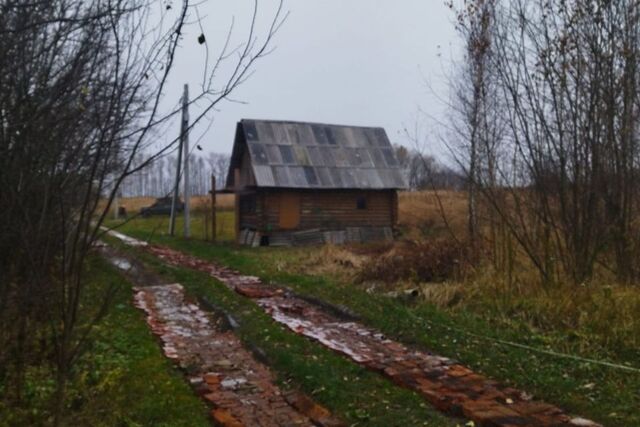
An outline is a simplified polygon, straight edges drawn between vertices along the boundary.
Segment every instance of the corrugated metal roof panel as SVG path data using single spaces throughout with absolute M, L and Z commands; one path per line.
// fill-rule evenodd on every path
M 256 181 L 260 183 L 260 185 L 265 186 L 271 187 L 276 185 L 276 183 L 272 170 L 271 166 L 261 166 L 254 163 L 253 168 L 254 174 Z
M 257 143 L 248 143 L 250 153 L 254 163 L 260 165 L 265 165 L 269 164 L 269 160 L 267 157 L 265 146 L 261 144 L 256 142 Z
M 298 129 L 299 143 L 302 145 L 316 145 L 315 138 L 310 125 L 306 124 L 298 125 Z
M 308 188 L 308 182 L 306 176 L 304 172 L 303 167 L 297 166 L 292 166 L 288 168 L 289 175 L 292 183 L 292 187 L 301 188 Z
M 308 146 L 307 148 L 307 152 L 309 156 L 310 161 L 313 166 L 321 166 L 325 165 L 325 163 L 322 156 L 320 151 L 320 147 L 316 146 Z
M 369 150 L 365 148 L 356 148 L 357 153 L 361 160 L 361 165 L 364 167 L 371 167 L 371 168 L 375 167 L 375 165 L 369 153 Z
M 269 164 L 273 165 L 276 164 L 283 164 L 282 157 L 279 147 L 276 145 L 268 144 L 270 145 L 265 145 L 265 148 L 268 160 L 269 160 Z
M 347 188 L 342 178 L 341 169 L 337 168 L 333 167 L 335 168 L 328 168 L 328 170 L 330 174 L 336 188 Z
M 324 165 L 329 166 L 335 166 L 336 162 L 333 156 L 333 153 L 331 147 L 325 146 L 327 147 L 322 146 L 324 147 L 318 147 L 319 150 L 323 160 Z
M 282 163 L 285 164 L 295 164 L 295 159 L 293 149 L 291 146 L 285 145 L 279 145 L 278 147 L 281 155 Z
M 242 120 L 240 124 L 249 148 L 249 152 L 254 164 L 257 186 L 266 186 L 308 188 L 336 188 L 389 189 L 406 187 L 406 181 L 397 161 L 394 151 L 383 129 L 310 123 L 254 120 Z
M 260 143 L 265 144 L 270 144 L 275 143 L 274 131 L 270 123 L 266 122 L 256 122 L 256 126 L 258 133 L 258 139 Z
M 310 162 L 306 147 L 298 145 L 293 147 L 294 154 L 295 164 L 303 166 L 307 166 L 310 165 Z
M 327 126 L 324 126 L 324 128 L 327 139 L 328 144 L 333 146 L 337 146 L 338 144 L 338 137 L 336 133 L 336 130 L 331 127 Z
M 320 185 L 320 182 L 315 172 L 314 168 L 309 166 L 308 166 L 303 167 L 303 168 L 307 182 L 308 182 L 309 186 L 316 186 Z
M 342 149 L 344 150 L 347 160 L 350 166 L 356 167 L 360 167 L 362 163 L 361 155 L 359 154 L 355 148 L 346 148 Z
M 345 168 L 339 168 L 340 175 L 344 188 L 363 188 L 357 184 L 355 176 L 353 169 Z
M 256 141 L 259 139 L 256 127 L 255 122 L 251 121 L 248 122 L 243 124 L 243 127 L 246 138 L 249 141 Z
M 387 168 L 387 165 L 384 159 L 384 157 L 380 149 L 376 148 L 370 148 L 368 151 L 376 168 Z
M 272 126 L 273 131 L 274 133 L 275 143 L 282 145 L 291 145 L 291 142 L 288 131 L 286 126 Z
M 292 182 L 289 176 L 288 169 L 286 166 L 272 166 L 273 171 L 275 180 L 275 186 L 282 187 L 288 187 L 292 185 Z
M 343 128 L 342 128 L 340 133 L 341 137 L 340 141 L 342 146 L 343 145 L 348 147 L 352 147 L 354 148 L 360 145 L 356 138 L 356 136 L 352 130 L 351 128 L 345 128 L 347 127 Z
M 380 152 L 381 151 L 385 159 L 386 164 L 390 167 L 394 167 L 399 166 L 392 148 L 381 148 Z
M 356 181 L 359 186 L 363 188 L 375 188 L 375 189 L 383 187 L 383 182 L 378 172 L 378 170 L 374 169 L 357 169 L 353 172 L 355 173 Z
M 407 186 L 406 177 L 404 171 L 401 169 L 392 169 L 390 170 L 394 178 L 394 181 L 397 188 L 406 188 Z
M 323 145 L 327 145 L 329 144 L 325 130 L 325 126 L 313 124 L 311 127 L 315 138 L 315 142 L 318 144 Z
M 334 160 L 334 165 L 338 167 L 350 167 L 352 166 L 349 161 L 347 153 L 345 152 L 346 148 L 340 147 L 331 147 L 332 156 Z
M 291 145 L 299 144 L 299 136 L 298 127 L 292 124 L 287 124 L 282 127 L 287 131 L 288 140 Z
M 315 169 L 319 179 L 321 185 L 324 187 L 330 188 L 336 186 L 333 181 L 330 171 L 330 169 L 325 167 L 319 167 Z
M 398 187 L 398 188 L 402 188 L 406 187 L 405 175 L 402 170 L 398 169 L 382 169 L 378 171 L 381 178 L 384 183 L 391 183 Z
M 373 133 L 375 137 L 377 144 L 378 147 L 390 147 L 390 143 L 387 136 L 385 132 L 382 128 L 374 128 L 370 130 L 373 132 Z

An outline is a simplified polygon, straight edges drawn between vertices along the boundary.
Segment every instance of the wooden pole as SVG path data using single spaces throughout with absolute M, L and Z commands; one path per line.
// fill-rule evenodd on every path
M 241 176 L 240 172 L 240 168 L 234 168 L 234 188 L 235 198 L 234 196 L 235 201 L 234 206 L 235 204 L 235 238 L 239 243 L 240 235 L 240 176 Z
M 211 199 L 212 215 L 211 220 L 212 234 L 212 241 L 215 242 L 216 240 L 216 202 L 216 181 L 215 176 L 213 173 L 211 176 Z
M 182 118 L 182 123 L 183 133 L 182 133 L 184 153 L 184 163 L 183 167 L 184 179 L 184 237 L 188 239 L 191 235 L 190 210 L 191 193 L 190 191 L 189 150 L 189 99 L 188 84 L 184 84 L 184 88 Z
M 114 219 L 117 220 L 119 219 L 119 199 L 117 191 L 116 192 L 114 198 L 114 203 L 113 201 L 114 209 Z
M 169 232 L 171 236 L 174 236 L 175 230 L 175 225 L 177 213 L 177 202 L 179 198 L 179 187 L 181 175 L 183 145 L 185 138 L 185 133 L 187 130 L 184 125 L 188 126 L 188 114 L 187 110 L 188 104 L 188 89 L 186 84 L 185 86 L 182 101 L 182 114 L 180 134 L 178 153 L 175 182 L 173 190 L 171 213 L 169 228 Z M 185 230 L 187 226 L 185 221 Z M 188 199 L 184 201 L 188 203 Z

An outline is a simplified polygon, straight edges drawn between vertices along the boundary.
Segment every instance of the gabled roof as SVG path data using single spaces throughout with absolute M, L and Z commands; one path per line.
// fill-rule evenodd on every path
M 257 187 L 301 188 L 316 189 L 394 189 L 407 188 L 404 172 L 400 167 L 392 147 L 384 129 L 379 128 L 333 125 L 301 122 L 254 120 L 243 119 L 238 124 L 227 182 L 231 188 L 233 181 L 233 170 L 240 166 L 244 151 L 248 149 L 253 174 Z

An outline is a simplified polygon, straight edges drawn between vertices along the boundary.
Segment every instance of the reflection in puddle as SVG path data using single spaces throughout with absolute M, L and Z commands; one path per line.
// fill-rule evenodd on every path
M 117 267 L 118 268 L 124 271 L 128 271 L 132 269 L 132 265 L 128 260 L 124 258 L 114 257 L 110 257 L 109 259 L 111 263 Z

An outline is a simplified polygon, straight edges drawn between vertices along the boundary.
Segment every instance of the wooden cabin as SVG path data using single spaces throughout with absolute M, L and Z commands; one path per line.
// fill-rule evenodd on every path
M 239 243 L 251 245 L 291 245 L 356 242 L 392 239 L 398 208 L 397 190 L 406 187 L 406 181 L 384 129 L 283 121 L 243 120 L 238 122 L 227 181 L 227 190 L 236 193 L 236 229 Z

